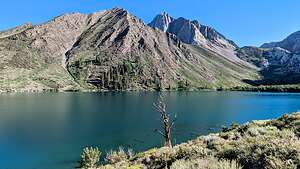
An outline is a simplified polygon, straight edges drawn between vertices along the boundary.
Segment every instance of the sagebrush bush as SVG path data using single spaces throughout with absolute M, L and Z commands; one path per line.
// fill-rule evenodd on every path
M 183 160 L 179 160 L 173 163 L 171 167 L 171 169 L 242 169 L 242 168 L 237 162 L 233 160 L 234 161 L 223 160 L 219 160 L 213 157 L 207 157 L 209 158 L 197 159 Z
M 204 146 L 200 146 L 195 144 L 190 145 L 186 144 L 182 144 L 181 146 L 174 147 L 174 155 L 176 159 L 179 159 L 191 156 L 199 157 L 203 157 L 209 155 L 210 151 L 209 153 L 206 148 Z
M 134 153 L 132 149 L 124 150 L 125 149 L 121 147 L 120 146 L 118 151 L 111 151 L 108 153 L 107 154 L 105 159 L 108 163 L 113 164 L 123 161 L 127 160 L 133 157 L 134 155 Z
M 81 156 L 80 164 L 80 168 L 86 169 L 90 169 L 95 168 L 97 167 L 97 163 L 98 163 L 100 159 L 101 153 L 97 147 L 96 148 L 90 147 L 86 147 L 88 148 L 84 148 L 82 153 Z
M 262 168 L 270 169 L 283 168 L 297 168 L 296 165 L 299 164 L 300 150 L 300 143 L 299 138 L 296 137 L 293 131 L 289 130 L 276 130 L 278 131 L 270 130 L 265 130 L 269 132 L 267 132 L 262 135 L 258 135 L 261 133 L 257 132 L 255 137 L 252 135 L 245 135 L 240 141 L 236 142 L 231 142 L 231 145 L 223 146 L 220 150 L 221 158 L 236 159 L 245 169 Z M 257 128 L 254 130 L 257 131 Z M 249 131 L 253 132 L 252 130 Z

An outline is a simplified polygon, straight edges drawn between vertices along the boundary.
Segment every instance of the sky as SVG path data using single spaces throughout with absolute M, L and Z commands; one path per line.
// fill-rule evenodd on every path
M 66 13 L 74 12 L 89 13 L 117 7 L 121 7 L 127 10 L 131 13 L 140 18 L 146 23 L 150 22 L 154 16 L 162 12 L 166 12 L 170 15 L 176 18 L 181 16 L 190 19 L 196 19 L 202 24 L 211 26 L 228 38 L 234 41 L 240 46 L 259 46 L 265 42 L 278 41 L 283 39 L 290 34 L 296 31 L 300 30 L 300 0 L 2 0 L 0 10 L 0 30 L 4 30 L 29 22 L 35 24 L 39 24 L 51 19 L 56 16 Z

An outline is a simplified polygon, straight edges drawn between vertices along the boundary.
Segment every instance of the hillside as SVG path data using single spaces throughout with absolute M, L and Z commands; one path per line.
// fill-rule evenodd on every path
M 34 91 L 66 89 L 75 87 L 75 88 L 79 87 L 68 73 L 64 67 L 64 54 L 72 45 L 86 24 L 87 16 L 79 14 L 70 14 L 58 17 L 44 24 L 33 26 L 32 25 L 28 26 L 26 25 L 1 33 L 0 40 L 0 72 L 1 76 L 0 86 L 0 90 L 7 91 Z

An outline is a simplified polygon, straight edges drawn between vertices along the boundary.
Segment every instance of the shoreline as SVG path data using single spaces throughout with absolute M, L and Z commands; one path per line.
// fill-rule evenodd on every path
M 300 85 L 298 86 L 270 86 L 250 87 L 242 87 L 222 88 L 210 88 L 204 89 L 206 88 L 199 89 L 195 88 L 187 89 L 161 90 L 150 89 L 148 90 L 144 89 L 140 90 L 138 89 L 118 90 L 90 90 L 86 89 L 80 90 L 81 89 L 75 90 L 64 90 L 54 89 L 34 90 L 0 90 L 0 94 L 3 93 L 95 93 L 116 92 L 225 92 L 223 91 L 232 92 L 251 92 L 272 93 L 300 93 Z

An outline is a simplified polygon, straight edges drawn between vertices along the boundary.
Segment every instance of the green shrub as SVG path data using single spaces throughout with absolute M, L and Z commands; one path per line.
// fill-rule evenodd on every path
M 105 159 L 108 163 L 113 164 L 120 162 L 125 161 L 133 157 L 134 155 L 134 153 L 132 149 L 128 149 L 126 152 L 121 146 L 118 151 L 111 151 L 108 153 L 107 154 Z
M 86 147 L 88 148 L 84 148 L 82 153 L 81 155 L 80 168 L 87 169 L 94 168 L 98 165 L 97 164 L 99 161 L 101 154 L 101 153 L 96 146 L 96 148 L 90 147 L 91 148 Z
M 250 128 L 249 131 L 253 134 L 245 135 L 241 140 L 223 145 L 222 150 L 218 153 L 220 154 L 219 158 L 236 159 L 245 169 L 262 168 L 270 169 L 283 168 L 296 168 L 296 164 L 300 164 L 300 151 L 300 144 L 299 140 L 291 130 L 275 130 L 271 127 L 266 129 L 263 133 L 263 135 L 259 135 L 262 134 L 260 126 L 255 128 Z
M 173 163 L 171 167 L 171 169 L 242 169 L 242 168 L 237 162 L 233 160 L 234 161 L 223 160 L 219 160 L 213 157 L 207 157 L 209 158 L 199 159 L 181 160 L 179 160 Z
M 231 129 L 237 129 L 239 126 L 239 124 L 235 122 L 234 121 L 231 125 Z
M 202 146 L 194 144 L 183 144 L 180 146 L 174 147 L 173 150 L 174 153 L 173 153 L 175 157 L 173 158 L 179 159 L 192 156 L 197 157 L 203 157 L 209 155 L 210 152 L 208 152 L 204 145 Z

